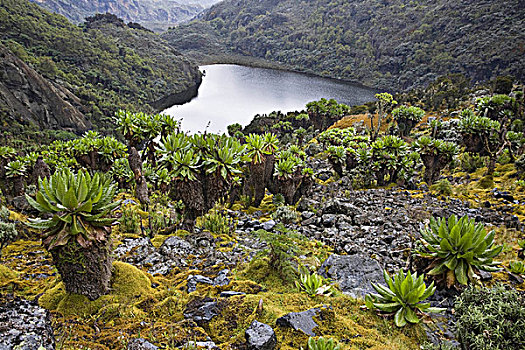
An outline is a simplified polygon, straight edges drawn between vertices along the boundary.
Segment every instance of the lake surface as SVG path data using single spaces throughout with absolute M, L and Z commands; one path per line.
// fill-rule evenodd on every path
M 204 131 L 209 123 L 208 132 L 226 132 L 226 126 L 237 122 L 244 126 L 248 124 L 256 114 L 267 114 L 273 111 L 279 111 L 286 112 L 305 109 L 305 105 L 309 102 L 325 98 L 334 98 L 340 103 L 344 103 L 348 105 L 362 104 L 374 99 L 374 90 L 335 80 L 311 76 L 304 74 L 268 69 L 222 64 L 202 66 L 199 68 L 206 73 L 198 92 L 198 96 L 183 105 L 170 107 L 163 112 L 182 120 L 182 127 L 184 131 L 195 132 Z

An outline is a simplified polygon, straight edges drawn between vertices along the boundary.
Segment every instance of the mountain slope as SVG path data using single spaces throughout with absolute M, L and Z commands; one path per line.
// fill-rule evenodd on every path
M 384 88 L 403 89 L 425 84 L 446 73 L 463 73 L 475 81 L 486 80 L 498 75 L 511 74 L 523 80 L 525 69 L 525 33 L 522 29 L 525 25 L 525 11 L 521 0 L 500 1 L 496 0 L 467 0 L 463 1 L 433 0 L 406 1 L 402 0 L 226 0 L 205 11 L 200 21 L 171 30 L 164 37 L 177 48 L 184 50 L 188 44 L 181 38 L 183 33 L 195 36 L 192 40 L 206 49 L 219 47 L 226 52 L 262 58 L 284 64 L 290 68 L 333 77 L 359 81 L 368 85 Z M 197 50 L 194 54 L 200 58 L 217 54 L 210 50 Z
M 54 128 L 75 131 L 85 131 L 92 127 L 91 123 L 79 109 L 80 105 L 78 98 L 66 89 L 54 85 L 44 78 L 33 69 L 13 54 L 4 46 L 0 43 L 0 106 L 4 107 L 2 112 L 0 109 L 1 119 L 9 124 L 16 123 L 22 124 L 27 123 L 35 124 L 41 127 Z
M 84 19 L 98 13 L 112 13 L 127 22 L 137 22 L 152 30 L 160 31 L 165 30 L 169 27 L 192 18 L 219 0 L 106 0 L 30 0 L 53 12 L 64 15 L 74 23 L 82 23 Z
M 113 114 L 117 109 L 122 108 L 145 111 L 152 111 L 166 107 L 179 99 L 189 99 L 200 83 L 201 75 L 196 66 L 171 48 L 155 34 L 144 30 L 130 28 L 113 15 L 100 15 L 93 18 L 82 28 L 73 25 L 60 15 L 52 14 L 25 0 L 0 0 L 0 41 L 27 64 L 55 85 L 68 89 L 79 98 L 82 112 L 97 126 L 111 127 Z

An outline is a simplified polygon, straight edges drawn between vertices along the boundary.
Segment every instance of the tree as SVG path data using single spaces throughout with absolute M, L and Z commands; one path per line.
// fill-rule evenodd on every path
M 381 127 L 382 122 L 387 116 L 388 110 L 393 106 L 397 104 L 397 101 L 394 100 L 392 95 L 388 93 L 384 92 L 385 93 L 380 93 L 375 95 L 377 100 L 376 105 L 377 113 L 377 123 L 374 122 L 374 115 L 369 113 L 370 125 L 370 136 L 372 143 L 376 140 L 379 134 Z

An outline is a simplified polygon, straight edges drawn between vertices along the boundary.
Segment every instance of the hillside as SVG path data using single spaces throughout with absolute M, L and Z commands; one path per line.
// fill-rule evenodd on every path
M 0 41 L 23 61 L 51 83 L 66 89 L 78 97 L 83 113 L 95 125 L 102 127 L 110 125 L 114 112 L 120 108 L 129 108 L 134 110 L 151 111 L 165 107 L 171 103 L 180 102 L 191 97 L 200 83 L 200 73 L 195 65 L 166 45 L 157 35 L 145 30 L 130 28 L 113 15 L 100 15 L 89 20 L 83 28 L 73 25 L 60 15 L 52 14 L 27 1 L 9 0 L 0 0 Z M 17 115 L 9 106 L 0 106 L 9 115 Z M 19 91 L 14 91 L 14 95 L 20 95 Z M 43 127 L 52 127 L 44 123 Z
M 525 69 L 525 35 L 522 29 L 525 24 L 525 11 L 520 0 L 502 1 L 489 0 L 473 1 L 423 0 L 419 1 L 333 0 L 298 1 L 294 0 L 227 0 L 212 7 L 201 16 L 201 20 L 172 30 L 163 36 L 175 47 L 204 61 L 217 60 L 216 56 L 241 55 L 267 59 L 293 69 L 338 78 L 358 81 L 371 86 L 388 89 L 405 89 L 426 84 L 447 73 L 463 73 L 474 81 L 484 81 L 499 75 L 512 75 L 523 80 Z M 197 49 L 190 43 L 198 43 Z
M 217 2 L 217 0 L 30 0 L 53 12 L 63 15 L 75 23 L 82 23 L 86 17 L 99 13 L 104 13 L 108 12 L 116 15 L 127 22 L 137 22 L 152 30 L 162 31 L 183 21 L 189 20 L 208 7 Z

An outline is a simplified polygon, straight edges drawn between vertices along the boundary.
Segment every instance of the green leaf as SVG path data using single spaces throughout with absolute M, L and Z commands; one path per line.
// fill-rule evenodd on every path
M 406 313 L 405 308 L 400 308 L 396 313 L 394 317 L 394 320 L 397 327 L 404 327 L 406 324 L 407 323 L 405 317 Z
M 420 320 L 414 311 L 410 308 L 406 308 L 406 311 L 405 318 L 408 322 L 416 324 L 417 322 L 418 324 Z

